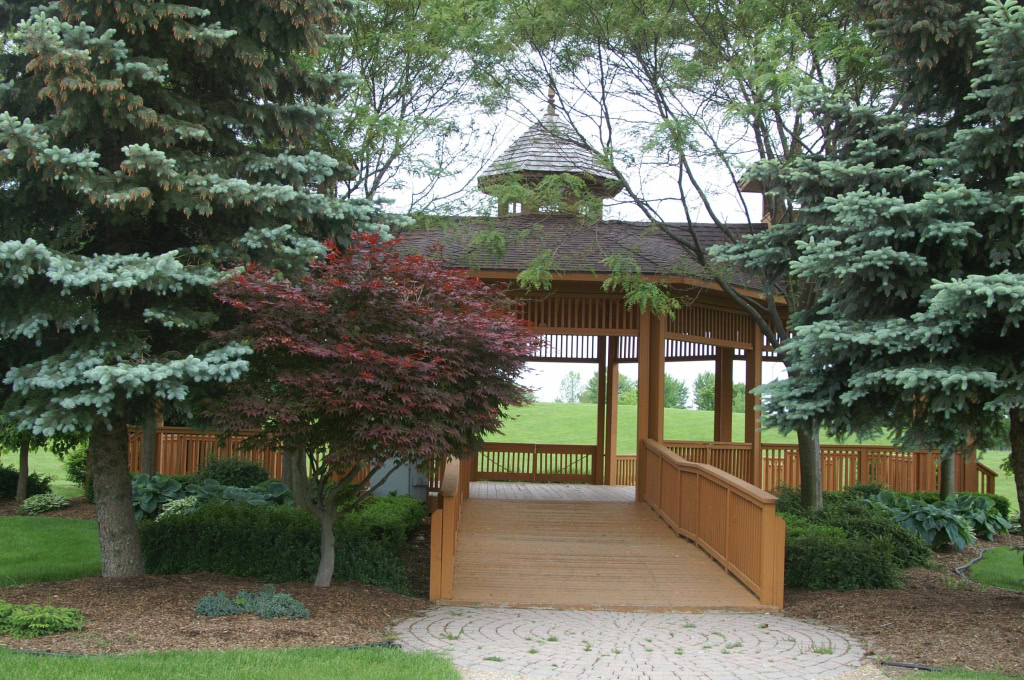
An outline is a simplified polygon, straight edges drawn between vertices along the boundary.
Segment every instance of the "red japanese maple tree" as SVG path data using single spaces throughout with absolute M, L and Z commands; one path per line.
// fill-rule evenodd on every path
M 499 430 L 503 407 L 522 404 L 528 392 L 515 381 L 537 343 L 537 336 L 515 316 L 511 302 L 499 291 L 429 258 L 400 254 L 395 241 L 381 242 L 375 237 L 360 236 L 343 253 L 330 244 L 326 255 L 312 264 L 308 277 L 295 282 L 254 266 L 217 286 L 216 297 L 234 309 L 235 324 L 218 337 L 245 342 L 254 350 L 250 370 L 209 414 L 225 430 L 259 429 L 285 452 L 286 477 L 297 504 L 313 512 L 321 522 L 321 553 L 316 585 L 329 586 L 334 567 L 335 545 L 332 527 L 338 513 L 339 494 L 352 489 L 352 481 L 391 462 L 417 462 L 476 453 L 485 435 Z M 368 481 L 354 487 L 358 497 L 371 492 Z

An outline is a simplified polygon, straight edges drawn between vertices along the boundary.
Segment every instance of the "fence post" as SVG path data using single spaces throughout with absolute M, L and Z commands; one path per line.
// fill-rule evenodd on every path
M 869 473 L 868 454 L 866 449 L 861 449 L 859 453 L 859 480 L 861 484 L 870 482 Z

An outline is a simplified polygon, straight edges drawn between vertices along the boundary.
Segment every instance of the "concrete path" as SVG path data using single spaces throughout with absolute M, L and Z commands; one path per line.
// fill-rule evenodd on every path
M 655 680 L 680 678 L 708 680 L 793 680 L 825 677 L 844 673 L 862 665 L 864 651 L 849 637 L 823 627 L 776 615 L 717 612 L 671 613 L 456 607 L 440 607 L 397 625 L 399 641 L 405 649 L 445 653 L 459 668 L 536 678 L 577 678 L 589 680 Z

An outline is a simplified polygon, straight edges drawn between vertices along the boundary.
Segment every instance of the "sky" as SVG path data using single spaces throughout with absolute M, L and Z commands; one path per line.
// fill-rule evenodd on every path
M 533 362 L 528 364 L 528 372 L 521 376 L 519 382 L 533 390 L 539 402 L 554 402 L 558 396 L 561 381 L 571 371 L 576 370 L 580 375 L 583 386 L 597 370 L 596 364 L 550 363 Z M 691 392 L 691 401 L 689 405 L 692 409 L 693 382 L 699 373 L 707 371 L 714 372 L 714 362 L 666 362 L 666 373 L 687 384 Z M 765 383 L 785 378 L 785 369 L 780 362 L 763 362 L 763 379 Z M 745 379 L 745 361 L 736 361 L 733 368 L 734 380 L 739 383 Z M 637 363 L 620 364 L 620 373 L 635 380 L 637 376 Z

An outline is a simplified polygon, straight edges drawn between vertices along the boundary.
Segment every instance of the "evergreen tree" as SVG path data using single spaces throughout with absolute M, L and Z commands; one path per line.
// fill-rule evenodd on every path
M 946 455 L 971 446 L 987 446 L 999 440 L 1009 413 L 1011 452 L 1020 500 L 1024 501 L 1024 379 L 1019 368 L 1019 329 L 1024 320 L 1024 219 L 1019 198 L 1024 166 L 1019 150 L 1024 143 L 1024 127 L 1019 114 L 1024 92 L 1018 71 L 1024 62 L 1024 13 L 1016 2 L 989 2 L 982 13 L 967 13 L 971 8 L 935 0 L 911 4 L 878 0 L 873 6 L 878 15 L 879 36 L 892 42 L 898 74 L 912 74 L 923 83 L 903 88 L 907 95 L 896 113 L 855 107 L 835 98 L 818 98 L 818 116 L 835 124 L 828 154 L 760 167 L 757 172 L 784 200 L 801 205 L 796 221 L 770 229 L 754 245 L 747 260 L 796 249 L 789 274 L 817 295 L 794 319 L 796 337 L 781 348 L 791 379 L 768 386 L 765 425 L 790 429 L 819 418 L 835 435 L 868 434 L 889 427 L 904 448 L 937 447 Z M 973 64 L 952 53 L 962 51 L 975 56 Z M 909 39 L 915 49 L 901 49 Z
M 374 204 L 342 201 L 309 191 L 335 173 L 338 163 L 308 146 L 329 110 L 322 105 L 350 80 L 345 75 L 309 74 L 296 57 L 326 43 L 342 18 L 343 6 L 332 0 L 155 3 L 142 0 L 60 0 L 45 4 L 7 3 L 3 24 L 16 27 L 0 57 L 0 283 L 0 346 L 9 365 L 4 380 L 11 390 L 2 410 L 23 431 L 46 437 L 61 433 L 89 433 L 104 577 L 124 577 L 142 574 L 141 553 L 131 503 L 126 429 L 161 399 L 166 412 L 188 412 L 198 389 L 237 379 L 246 370 L 249 348 L 239 342 L 210 342 L 207 331 L 219 319 L 210 288 L 225 276 L 225 268 L 254 261 L 287 273 L 303 267 L 328 235 L 344 246 L 352 230 L 386 231 Z

